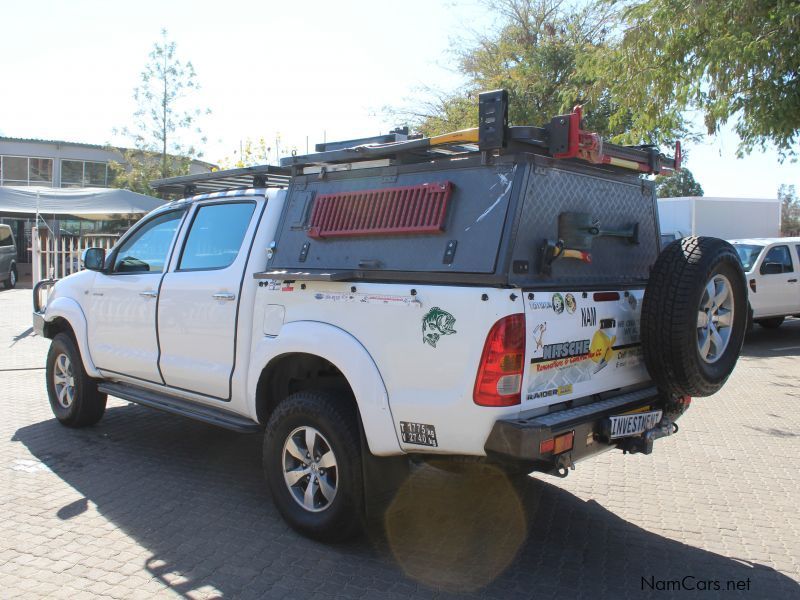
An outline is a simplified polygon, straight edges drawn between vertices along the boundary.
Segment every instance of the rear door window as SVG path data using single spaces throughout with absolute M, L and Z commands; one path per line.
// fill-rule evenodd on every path
M 228 203 L 202 206 L 196 212 L 181 255 L 178 270 L 203 270 L 222 269 L 228 267 L 236 260 L 255 209 L 255 202 L 243 202 L 241 203 Z
M 13 245 L 13 241 L 11 228 L 7 226 L 0 226 L 0 247 L 5 247 Z

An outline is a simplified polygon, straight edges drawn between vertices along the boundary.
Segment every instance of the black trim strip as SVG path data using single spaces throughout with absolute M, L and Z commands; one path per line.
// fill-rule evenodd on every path
M 238 321 L 242 296 L 242 292 L 244 280 L 247 273 L 253 246 L 259 230 L 263 216 L 266 210 L 269 200 L 265 195 L 262 209 L 255 226 L 253 234 L 250 241 L 250 245 L 244 265 L 240 282 L 238 294 L 234 328 L 233 353 L 233 362 L 229 377 L 229 400 L 232 396 L 232 381 L 236 366 L 238 335 Z

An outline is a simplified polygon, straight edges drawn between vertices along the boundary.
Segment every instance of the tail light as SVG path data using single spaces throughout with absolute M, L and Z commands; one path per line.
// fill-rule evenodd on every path
M 517 405 L 521 402 L 521 386 L 525 363 L 525 314 L 519 313 L 502 318 L 493 325 L 486 339 L 479 367 L 473 394 L 474 402 L 479 405 L 496 407 Z

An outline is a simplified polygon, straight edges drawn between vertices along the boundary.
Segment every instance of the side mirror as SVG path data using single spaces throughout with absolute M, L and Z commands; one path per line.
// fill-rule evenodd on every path
M 783 274 L 783 265 L 780 263 L 768 262 L 763 264 L 760 270 L 761 274 L 765 275 L 778 274 Z
M 83 251 L 81 259 L 83 265 L 87 270 L 100 271 L 104 268 L 105 258 L 105 249 L 98 247 L 92 247 Z

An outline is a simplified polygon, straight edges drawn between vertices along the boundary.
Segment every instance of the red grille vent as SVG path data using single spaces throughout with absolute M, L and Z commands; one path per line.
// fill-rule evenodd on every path
M 313 238 L 420 233 L 437 233 L 443 231 L 447 205 L 453 186 L 452 182 L 446 181 L 413 186 L 320 195 L 316 198 L 310 220 L 308 235 Z

